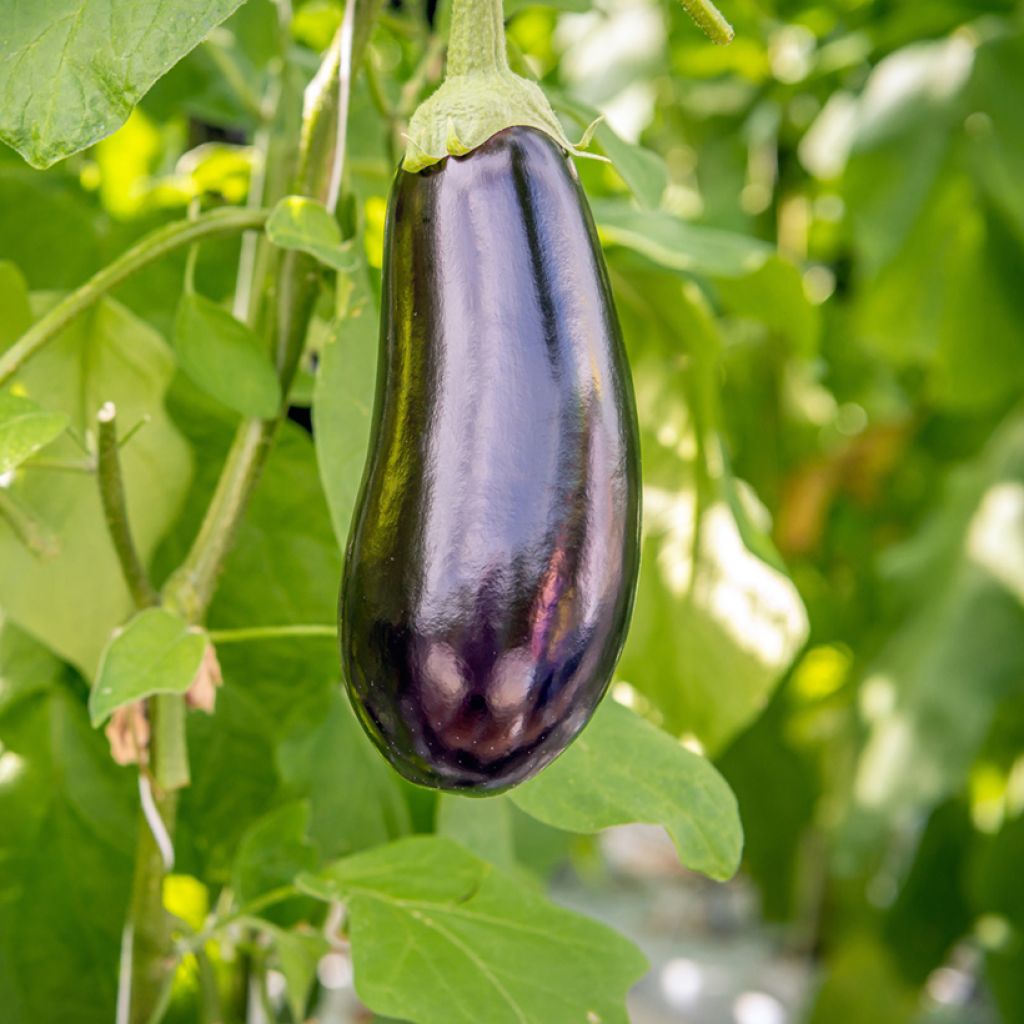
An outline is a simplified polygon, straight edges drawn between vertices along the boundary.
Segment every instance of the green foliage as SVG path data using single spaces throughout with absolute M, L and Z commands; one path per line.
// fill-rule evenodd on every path
M 735 872 L 739 861 L 742 834 L 733 795 L 711 764 L 623 707 L 611 702 L 601 707 L 582 736 L 547 771 L 513 791 L 510 798 L 522 809 L 544 822 L 568 830 L 587 832 L 634 821 L 664 824 L 676 846 L 681 863 L 717 879 L 727 879 Z
M 337 214 L 324 207 L 337 119 L 333 98 L 302 100 L 345 9 L 333 0 L 286 3 L 55 0 L 8 5 L 0 23 L 0 178 L 0 352 L 146 232 L 187 217 L 189 204 L 272 209 L 265 233 L 207 241 L 137 272 L 54 337 L 0 391 L 0 1006 L 5 1024 L 113 1021 L 140 824 L 136 768 L 115 766 L 100 728 L 115 708 L 153 693 L 183 693 L 196 674 L 209 632 L 262 629 L 261 639 L 216 645 L 224 678 L 214 715 L 187 715 L 190 783 L 164 811 L 174 848 L 168 1021 L 239 1024 L 255 1011 L 243 995 L 280 971 L 285 991 L 260 1010 L 287 1023 L 322 1010 L 321 958 L 352 955 L 356 992 L 375 1014 L 423 1023 L 625 1021 L 624 995 L 646 968 L 632 944 L 545 895 L 551 875 L 596 885 L 598 846 L 578 836 L 632 821 L 664 826 L 683 865 L 719 880 L 739 867 L 786 954 L 815 979 L 800 1020 L 833 1023 L 1024 1020 L 1024 909 L 1018 877 L 1024 849 L 1024 410 L 1023 32 L 1014 0 L 946 0 L 938 4 L 732 4 L 736 42 L 712 47 L 675 3 L 506 2 L 512 66 L 543 89 L 574 142 L 595 119 L 592 160 L 576 160 L 605 252 L 634 378 L 643 449 L 644 523 L 641 577 L 630 635 L 608 699 L 575 744 L 536 779 L 488 801 L 430 793 L 398 780 L 365 736 L 343 694 L 334 639 L 274 635 L 276 626 L 333 626 L 342 561 L 371 431 L 385 201 L 413 111 L 440 83 L 447 3 L 430 29 L 419 5 L 357 2 L 346 151 Z M 96 412 L 114 401 L 132 539 L 156 587 L 175 590 L 175 613 L 134 608 L 103 517 L 96 480 Z M 325 113 L 314 195 L 297 195 L 296 165 L 316 111 Z M 936 1006 L 936 970 L 950 965 L 970 976 L 970 1005 Z M 279 380 L 285 325 L 304 343 L 296 383 Z M 186 600 L 206 557 L 215 563 L 209 607 Z M 285 391 L 313 435 L 279 417 Z M 240 435 L 257 455 L 234 480 Z M 210 507 L 235 511 L 208 529 Z
M 120 452 L 128 505 L 136 545 L 145 561 L 175 519 L 189 480 L 191 455 L 162 407 L 162 399 L 175 368 L 166 341 L 121 305 L 108 299 L 74 322 L 15 379 L 15 387 L 43 408 L 67 416 L 69 432 L 47 448 L 47 456 L 82 463 L 82 445 L 95 434 L 95 415 L 105 402 L 112 401 L 125 428 L 145 424 Z M 127 619 L 132 605 L 106 529 L 94 479 L 88 473 L 35 470 L 17 474 L 9 490 L 55 534 L 59 548 L 51 558 L 41 559 L 26 549 L 6 525 L 0 522 L 0 603 L 8 617 L 69 661 L 88 678 L 93 676 L 110 633 Z M 37 314 L 53 302 L 47 295 L 36 303 Z
M 33 402 L 15 395 L 0 393 L 0 473 L 8 472 L 54 440 L 64 431 L 68 420 L 64 414 L 45 411 Z
M 266 226 L 267 235 L 274 244 L 281 248 L 306 252 L 328 267 L 342 272 L 353 268 L 353 259 L 347 247 L 343 245 L 340 226 L 323 204 L 298 196 L 289 196 L 280 201 L 271 214 Z
M 118 126 L 153 82 L 203 39 L 209 30 L 229 15 L 241 0 L 218 0 L 212 3 L 193 0 L 174 0 L 160 9 L 161 31 L 151 32 L 153 12 L 128 0 L 59 0 L 55 3 L 12 11 L 0 51 L 0 91 L 6 97 L 0 122 L 0 137 L 38 168 L 47 166 L 95 142 Z
M 189 626 L 178 616 L 162 608 L 153 608 L 142 611 L 131 619 L 122 630 L 116 631 L 102 655 L 96 679 L 90 692 L 89 707 L 90 718 L 94 726 L 101 726 L 115 709 L 158 693 L 184 693 L 194 681 L 202 661 L 208 642 L 202 630 Z
M 258 336 L 224 309 L 199 294 L 185 293 L 180 300 L 176 319 L 174 343 L 181 368 L 199 387 L 231 409 L 245 416 L 273 418 L 281 402 L 279 383 L 274 368 L 260 347 Z
M 627 1021 L 621 1002 L 625 991 L 645 970 L 644 957 L 623 939 L 602 926 L 556 907 L 451 841 L 440 837 L 414 837 L 332 864 L 318 876 L 304 876 L 299 883 L 306 892 L 325 900 L 345 899 L 350 917 L 358 992 L 367 1005 L 379 1013 L 439 1024 L 475 1024 L 483 1006 L 495 1024 L 528 1020 L 574 1020 Z

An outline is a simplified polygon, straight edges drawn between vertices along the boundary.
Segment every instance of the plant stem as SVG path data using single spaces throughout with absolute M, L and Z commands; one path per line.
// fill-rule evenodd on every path
M 148 1024 L 159 1011 L 169 992 L 168 977 L 171 961 L 169 955 L 171 931 L 171 922 L 163 904 L 164 865 L 162 855 L 144 816 L 140 815 L 129 919 L 131 950 L 131 963 L 128 996 L 118 1000 L 128 1011 L 124 1019 L 119 1015 L 117 1024 Z M 177 793 L 172 791 L 155 794 L 156 805 L 169 835 L 173 833 L 177 806 Z
M 508 63 L 502 0 L 453 0 L 448 52 L 447 74 L 449 78 L 468 74 L 508 69 Z
M 172 251 L 201 240 L 262 228 L 270 212 L 264 209 L 252 210 L 231 207 L 213 210 L 191 221 L 178 221 L 154 230 L 51 309 L 27 331 L 0 358 L 0 385 L 6 383 L 34 354 L 55 337 L 79 314 L 132 274 Z
M 333 625 L 298 624 L 296 625 L 283 625 L 208 631 L 209 640 L 216 644 L 221 644 L 283 638 L 321 637 L 336 638 L 338 629 Z
M 687 12 L 699 27 L 714 44 L 724 45 L 730 42 L 734 36 L 734 29 L 711 0 L 681 0 L 682 5 Z
M 113 403 L 107 402 L 101 408 L 97 416 L 98 433 L 97 472 L 101 502 L 110 536 L 135 606 L 141 608 L 155 605 L 159 597 L 152 586 L 132 538 L 118 451 L 116 424 L 116 410 Z
M 246 505 L 254 487 L 277 426 L 277 420 L 246 420 L 239 426 L 202 524 L 184 561 L 165 586 L 164 597 L 167 604 L 193 623 L 201 622 L 212 598 L 220 570 L 237 534 Z

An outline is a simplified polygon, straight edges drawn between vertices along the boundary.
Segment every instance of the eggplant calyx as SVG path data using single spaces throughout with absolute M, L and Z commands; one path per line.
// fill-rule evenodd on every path
M 569 140 L 549 102 L 539 86 L 505 67 L 449 76 L 439 89 L 418 108 L 410 121 L 403 169 L 411 173 L 420 171 L 451 156 L 462 156 L 472 151 L 500 131 L 515 126 L 533 127 L 547 134 L 564 149 L 576 156 L 595 156 L 580 149 L 588 140 L 586 136 L 578 146 Z

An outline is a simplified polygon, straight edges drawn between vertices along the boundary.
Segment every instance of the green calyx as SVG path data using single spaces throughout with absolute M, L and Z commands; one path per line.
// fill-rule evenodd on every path
M 514 126 L 534 127 L 548 134 L 569 152 L 581 156 L 580 148 L 569 141 L 548 100 L 538 85 L 514 73 L 508 65 L 501 0 L 454 0 L 448 54 L 447 77 L 441 87 L 415 111 L 409 125 L 406 154 L 402 166 L 406 171 L 417 172 L 453 155 L 465 155 L 499 131 Z

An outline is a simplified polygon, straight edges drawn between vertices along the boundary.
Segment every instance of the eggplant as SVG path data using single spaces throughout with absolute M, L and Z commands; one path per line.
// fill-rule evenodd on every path
M 633 601 L 639 560 L 639 452 L 632 386 L 606 270 L 589 208 L 569 157 L 549 136 L 530 127 L 501 130 L 466 156 L 452 156 L 416 174 L 399 169 L 389 199 L 385 236 L 380 357 L 369 455 L 347 549 L 340 610 L 342 656 L 350 698 L 363 727 L 393 766 L 413 783 L 471 794 L 497 792 L 527 779 L 560 754 L 585 726 L 605 692 L 624 642 Z

